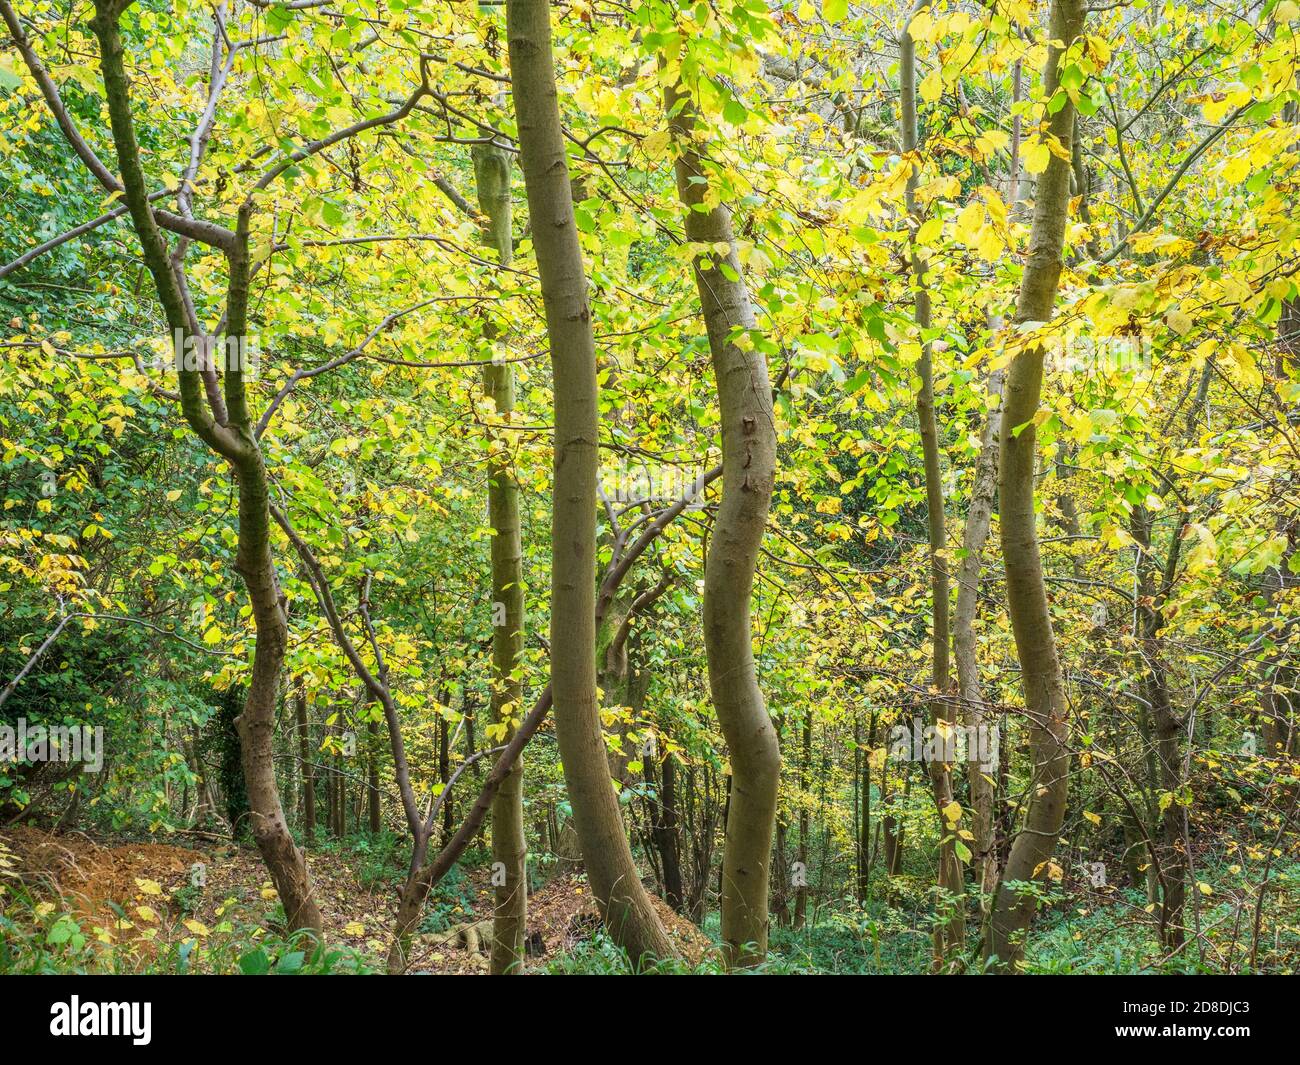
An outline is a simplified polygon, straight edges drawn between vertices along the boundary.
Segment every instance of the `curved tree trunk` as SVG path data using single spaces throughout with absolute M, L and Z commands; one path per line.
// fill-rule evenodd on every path
M 999 489 L 1002 548 L 1006 572 L 1007 601 L 1021 669 L 1033 767 L 1024 826 L 1015 839 L 1001 878 L 988 927 L 985 953 L 1013 971 L 1019 964 L 1036 901 L 1011 887 L 1011 882 L 1046 881 L 1065 811 L 1069 760 L 1063 679 L 1056 651 L 1035 525 L 1036 425 L 1043 375 L 1044 347 L 1035 344 L 1019 348 L 1008 369 L 1000 452 Z M 1060 278 L 1071 174 L 1069 159 L 1075 112 L 1069 99 L 1049 120 L 1047 132 L 1059 141 L 1067 158 L 1052 154 L 1037 187 L 1029 249 L 1015 314 L 1015 325 L 1047 321 L 1051 317 Z M 1048 34 L 1049 44 L 1043 78 L 1045 99 L 1051 100 L 1059 85 L 1059 63 L 1065 49 L 1083 32 L 1084 10 L 1081 0 L 1052 0 Z
M 692 101 L 675 86 L 665 90 L 665 104 L 678 153 L 675 166 L 679 197 L 686 208 L 686 237 L 694 243 L 713 246 L 709 253 L 695 255 L 694 270 L 718 390 L 723 452 L 723 490 L 706 557 L 703 624 L 711 694 L 730 756 L 732 776 L 722 869 L 721 933 L 729 965 L 745 966 L 761 962 L 767 950 L 770 861 L 780 773 L 780 751 L 754 667 L 750 616 L 753 580 L 774 484 L 777 447 L 771 390 L 765 357 L 745 333 L 757 325 L 734 243 L 729 209 L 721 203 L 701 211 L 708 190 L 707 175 L 695 146 L 695 116 Z M 729 249 L 724 257 L 715 249 L 722 244 Z
M 276 705 L 287 638 L 287 625 L 271 548 L 268 485 L 262 453 L 253 433 L 242 371 L 227 366 L 223 378 L 228 423 L 218 424 L 205 407 L 199 371 L 178 366 L 183 413 L 196 434 L 229 463 L 238 486 L 238 542 L 235 566 L 248 590 L 257 637 L 247 702 L 237 721 L 254 837 L 280 896 L 290 929 L 306 929 L 320 935 L 323 927 L 303 853 L 295 846 L 285 819 L 275 775 L 273 743 Z M 100 59 L 124 197 L 172 336 L 192 336 L 179 285 L 149 201 L 135 132 L 118 18 L 126 5 L 116 0 L 97 0 L 92 26 L 100 44 Z M 226 338 L 244 341 L 247 331 L 249 207 L 241 207 L 235 239 L 228 248 L 229 278 Z
M 512 719 L 522 713 L 523 685 L 518 671 L 523 651 L 525 605 L 518 487 L 505 441 L 494 441 L 489 468 L 489 522 L 494 534 L 491 539 L 493 622 L 493 681 L 491 701 L 494 723 L 505 729 L 492 737 L 500 743 L 513 734 Z M 494 899 L 495 903 L 490 971 L 494 974 L 523 974 L 527 901 L 526 856 L 523 803 L 523 763 L 521 755 L 497 791 L 491 811 Z M 504 267 L 512 261 L 510 154 L 496 145 L 474 147 L 473 156 L 479 206 L 488 221 L 486 237 Z M 494 402 L 497 414 L 508 418 L 515 406 L 515 378 L 512 364 L 495 359 L 483 369 L 484 391 Z M 495 329 L 485 328 L 486 338 L 496 341 Z
M 595 560 L 598 453 L 598 393 L 593 335 L 586 279 L 575 223 L 556 89 L 547 0 L 507 0 L 507 26 L 514 104 L 553 368 L 555 413 L 550 652 L 557 735 L 578 837 L 591 885 L 608 930 L 635 961 L 672 955 L 673 950 L 637 873 L 609 774 L 598 709 L 595 661 Z

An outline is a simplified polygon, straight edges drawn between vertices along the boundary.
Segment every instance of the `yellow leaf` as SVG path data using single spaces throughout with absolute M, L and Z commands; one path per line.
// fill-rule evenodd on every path
M 1058 138 L 1053 135 L 1048 134 L 1046 138 L 1046 143 L 1050 153 L 1068 164 L 1071 163 L 1071 155 Z
M 162 888 L 156 881 L 136 878 L 135 882 L 142 893 L 146 895 L 157 896 L 162 894 Z
M 940 71 L 936 69 L 930 72 L 922 81 L 920 85 L 920 93 L 922 100 L 928 103 L 933 103 L 941 98 L 943 91 L 943 79 Z
M 980 230 L 974 247 L 982 259 L 990 262 L 994 262 L 1000 259 L 1005 248 L 1001 238 L 993 226 L 987 225 Z
M 983 207 L 979 203 L 972 201 L 959 213 L 956 221 L 955 232 L 957 237 L 963 244 L 970 246 L 975 244 L 980 230 L 984 223 L 985 216 Z
M 1100 815 L 1090 811 L 1084 811 L 1083 816 L 1090 822 L 1095 825 L 1100 826 L 1102 822 Z
M 662 130 L 644 137 L 641 142 L 641 146 L 647 155 L 654 157 L 662 155 L 669 142 L 670 134 L 668 130 Z
M 1222 176 L 1227 183 L 1235 185 L 1240 183 L 1246 179 L 1250 172 L 1250 161 L 1245 155 L 1234 155 L 1222 167 Z
M 1196 575 L 1214 566 L 1218 555 L 1218 547 L 1215 537 L 1209 528 L 1200 523 L 1192 523 L 1183 534 L 1184 538 L 1195 538 L 1196 544 L 1188 554 L 1187 571 L 1189 575 Z M 1167 809 L 1168 804 L 1162 794 L 1161 799 L 1161 810 Z
M 954 800 L 949 803 L 943 808 L 942 813 L 946 821 L 954 825 L 960 820 L 963 812 L 960 803 Z
M 1051 860 L 1040 863 L 1034 870 L 1033 877 L 1038 877 L 1040 873 L 1046 872 L 1047 879 L 1060 881 L 1063 880 L 1063 871 L 1057 863 Z
M 920 245 L 931 245 L 936 243 L 942 232 L 942 219 L 933 217 L 923 223 L 919 228 L 916 235 L 916 243 Z
M 360 922 L 354 920 L 347 923 L 344 927 L 345 934 L 353 936 L 357 936 L 364 935 L 365 931 L 364 925 Z
M 1172 331 L 1181 336 L 1186 334 L 1190 329 L 1193 323 L 1191 318 L 1184 312 L 1180 309 L 1176 308 L 1166 314 L 1166 323 Z
M 907 32 L 914 42 L 922 42 L 933 43 L 935 35 L 935 29 L 932 17 L 927 10 L 922 10 L 915 13 L 908 24 Z
M 822 7 L 822 13 L 827 22 L 836 23 L 842 20 L 847 14 L 847 0 L 823 0 Z
M 192 919 L 187 919 L 182 922 L 188 930 L 199 936 L 205 936 L 209 935 L 209 929 L 199 921 Z
M 1025 143 L 1023 152 L 1025 169 L 1029 174 L 1038 174 L 1045 171 L 1050 160 L 1051 153 L 1047 144 L 1037 139 L 1031 139 Z
M 1222 99 L 1211 99 L 1204 104 L 1202 110 L 1206 121 L 1213 125 L 1219 124 L 1226 114 L 1230 106 L 1226 97 Z
M 1213 894 L 1213 890 L 1212 886 L 1204 882 L 1197 882 L 1197 888 L 1200 893 L 1205 896 L 1210 896 Z

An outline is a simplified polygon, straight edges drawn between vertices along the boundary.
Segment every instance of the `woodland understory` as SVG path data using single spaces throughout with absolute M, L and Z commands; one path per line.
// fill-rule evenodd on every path
M 1300 959 L 1300 11 L 1296 0 L 894 0 L 0 0 L 0 973 L 1296 973 Z

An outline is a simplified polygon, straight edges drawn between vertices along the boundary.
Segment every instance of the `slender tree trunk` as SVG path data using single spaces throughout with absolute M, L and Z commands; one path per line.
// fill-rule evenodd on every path
M 494 533 L 491 539 L 491 566 L 494 610 L 492 710 L 495 742 L 504 742 L 514 733 L 514 719 L 522 714 L 523 692 L 521 670 L 524 639 L 525 609 L 519 495 L 508 442 L 499 438 L 491 440 L 492 456 L 489 468 L 489 521 Z M 523 974 L 527 900 L 526 853 L 523 801 L 523 760 L 519 758 L 493 798 L 491 817 L 494 897 L 494 921 L 490 969 L 493 974 Z M 485 238 L 503 267 L 512 262 L 511 165 L 509 153 L 494 144 L 475 146 L 473 156 L 479 207 L 488 222 Z M 484 336 L 498 345 L 494 361 L 483 369 L 484 392 L 493 402 L 498 416 L 509 420 L 515 405 L 515 377 L 512 365 L 500 360 L 506 345 L 490 322 Z
M 892 813 L 887 813 L 882 820 L 882 846 L 886 878 L 893 878 L 901 873 L 904 848 L 904 828 L 897 817 Z M 891 798 L 889 771 L 890 760 L 887 754 L 882 761 L 881 788 L 882 805 L 887 804 Z
M 752 336 L 756 320 L 735 246 L 729 209 L 721 202 L 705 210 L 709 173 L 698 150 L 694 103 L 676 84 L 665 91 L 665 105 L 678 154 L 675 166 L 679 197 L 686 210 L 685 234 L 691 242 L 712 248 L 694 258 L 694 274 L 707 333 L 718 392 L 723 454 L 723 489 L 706 556 L 703 604 L 703 628 L 712 699 L 732 763 L 731 789 L 723 859 L 721 901 L 721 931 L 727 963 L 736 967 L 761 963 L 767 949 L 769 872 L 780 772 L 780 751 L 753 662 L 751 619 L 752 586 L 774 484 L 777 440 L 766 358 Z
M 932 662 L 930 718 L 946 751 L 956 743 L 956 707 L 950 697 L 950 581 L 947 567 L 945 505 L 933 383 L 932 345 L 927 335 L 932 326 L 931 300 L 927 277 L 928 263 L 913 241 L 910 256 L 914 294 L 914 317 L 919 335 L 920 352 L 917 369 L 920 385 L 916 398 L 916 409 L 922 443 L 926 493 L 932 606 Z M 947 959 L 959 956 L 964 944 L 964 874 L 956 850 L 956 825 L 949 823 L 948 811 L 954 801 L 951 759 L 945 756 L 927 762 L 940 836 L 937 884 L 941 892 L 940 905 L 951 908 L 950 916 L 935 927 L 934 966 L 941 969 Z M 914 42 L 906 26 L 900 36 L 901 139 L 904 156 L 913 156 L 906 186 L 906 206 L 914 228 L 922 224 L 916 197 L 920 167 Z M 913 15 L 929 7 L 929 0 L 916 0 Z
M 1155 753 L 1160 775 L 1150 783 L 1174 798 L 1160 811 L 1158 877 L 1160 885 L 1159 928 L 1164 949 L 1174 951 L 1182 947 L 1185 939 L 1182 917 L 1185 903 L 1188 862 L 1186 850 L 1186 806 L 1179 802 L 1184 782 L 1181 748 L 1181 726 L 1173 707 L 1161 636 L 1165 622 L 1163 604 L 1174 581 L 1180 550 L 1179 532 L 1174 531 L 1163 573 L 1153 552 L 1153 520 L 1146 506 L 1135 507 L 1130 529 L 1138 546 L 1138 633 L 1146 669 L 1142 685 L 1155 733 Z
M 295 712 L 299 759 L 301 767 L 302 809 L 304 845 L 308 847 L 314 844 L 316 814 L 315 803 L 315 778 L 313 762 L 313 751 L 310 743 L 306 696 L 300 687 L 295 698 Z
M 986 713 L 977 657 L 974 632 L 982 570 L 982 552 L 988 538 L 997 479 L 999 440 L 1002 421 L 1001 398 L 1003 372 L 998 370 L 989 375 L 988 393 L 1000 402 L 988 411 L 982 435 L 963 536 L 964 556 L 957 573 L 957 601 L 953 617 L 953 647 L 964 721 L 969 735 L 989 744 L 989 754 L 999 725 Z M 967 771 L 972 812 L 973 862 L 983 907 L 987 909 L 997 882 L 998 859 L 995 846 L 996 765 L 990 766 L 968 756 Z
M 367 747 L 368 761 L 367 804 L 368 826 L 371 835 L 377 835 L 381 829 L 381 809 L 379 783 L 379 770 L 380 748 L 377 723 L 372 719 L 367 722 Z
M 869 897 L 871 857 L 871 814 L 872 810 L 871 791 L 871 756 L 876 734 L 874 709 L 868 723 L 866 748 L 861 751 L 862 764 L 859 779 L 860 794 L 859 837 L 857 843 L 857 900 L 864 905 Z
M 974 619 L 978 611 L 979 590 L 982 574 L 982 553 L 988 539 L 997 484 L 1005 371 L 1001 368 L 991 371 L 986 388 L 993 403 L 987 413 L 971 488 L 963 537 L 964 556 L 959 564 L 957 601 L 953 617 L 953 649 L 964 721 L 969 735 L 980 739 L 982 752 L 998 751 L 992 767 L 968 758 L 967 771 L 972 810 L 973 860 L 982 911 L 986 918 L 990 910 L 1000 864 L 997 851 L 995 802 L 998 792 L 995 775 L 1001 760 L 999 724 L 986 715 L 974 635 Z M 1008 175 L 1007 204 L 1009 213 L 1016 211 L 1019 193 L 1021 114 L 1013 115 Z M 1013 73 L 1012 105 L 1020 102 L 1022 79 L 1021 61 L 1016 61 Z M 1001 315 L 989 315 L 989 336 L 997 336 L 1004 326 Z
M 792 925 L 794 929 L 802 929 L 806 924 L 808 893 L 807 879 L 809 850 L 810 820 L 807 802 L 808 773 L 811 756 L 811 745 L 812 729 L 810 709 L 805 715 L 802 726 L 798 782 L 800 793 L 800 802 L 798 819 L 799 831 L 799 841 L 797 857 L 801 870 L 801 875 L 795 891 L 794 909 Z
M 654 807 L 654 820 L 652 826 L 652 837 L 662 865 L 665 900 L 675 912 L 684 913 L 685 903 L 680 865 L 678 834 L 679 819 L 676 789 L 676 759 L 670 752 L 663 759 L 659 777 L 658 795 Z M 653 774 L 653 759 L 646 759 L 647 774 Z
M 438 766 L 440 781 L 445 791 L 448 787 L 452 775 L 450 742 L 451 738 L 451 725 L 447 718 L 440 716 L 438 724 Z M 445 846 L 452 834 L 454 819 L 452 796 L 448 793 L 443 802 L 442 845 Z
M 1002 547 L 1007 579 L 1007 602 L 1021 668 L 1033 770 L 1024 827 L 1014 839 L 987 928 L 986 953 L 1011 970 L 1018 968 L 1036 901 L 1011 887 L 1012 882 L 1046 881 L 1065 811 L 1069 761 L 1063 680 L 1054 641 L 1035 524 L 1036 416 L 1039 410 L 1045 349 L 1039 344 L 1029 344 L 1016 351 L 1009 368 L 1000 447 L 999 491 Z M 1074 107 L 1069 99 L 1048 121 L 1048 131 L 1065 149 L 1066 160 L 1052 155 L 1038 183 L 1029 250 L 1016 309 L 1015 325 L 1050 320 L 1060 279 L 1068 207 Z M 1064 50 L 1083 32 L 1084 10 L 1081 0 L 1052 0 L 1047 38 L 1050 42 L 1043 77 L 1045 99 L 1051 99 L 1059 86 L 1059 64 Z
M 609 776 L 598 710 L 595 662 L 595 592 L 596 490 L 598 466 L 598 394 L 593 334 L 585 273 L 575 223 L 557 95 L 547 0 L 507 0 L 507 27 L 513 92 L 524 176 L 544 305 L 554 381 L 554 468 L 552 537 L 551 666 L 557 736 L 577 832 L 591 886 L 610 935 L 636 962 L 671 956 L 674 952 L 638 875 Z
M 257 637 L 247 700 L 236 724 L 241 737 L 243 766 L 254 838 L 283 903 L 289 927 L 321 934 L 323 926 L 303 852 L 295 846 L 284 815 L 274 769 L 274 725 L 281 670 L 287 641 L 287 625 L 270 543 L 267 477 L 262 454 L 252 430 L 242 370 L 227 367 L 223 377 L 228 424 L 218 425 L 204 407 L 203 388 L 198 371 L 180 369 L 181 401 L 186 419 L 204 441 L 230 463 L 238 488 L 238 536 L 235 567 L 246 585 Z M 92 26 L 100 44 L 100 60 L 124 196 L 172 336 L 189 333 L 183 298 L 149 200 L 135 132 L 118 18 L 124 6 L 117 0 L 97 0 Z M 239 209 L 237 233 L 228 253 L 227 339 L 243 342 L 247 334 L 249 207 Z

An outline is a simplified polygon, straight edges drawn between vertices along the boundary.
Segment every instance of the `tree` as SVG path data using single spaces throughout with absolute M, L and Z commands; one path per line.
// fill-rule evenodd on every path
M 951 736 L 955 744 L 957 713 L 950 696 L 950 589 L 944 495 L 934 392 L 933 355 L 929 334 L 932 320 L 927 261 L 913 244 L 910 260 L 914 289 L 914 315 L 921 345 L 917 368 L 920 384 L 915 403 L 923 450 L 932 605 L 932 699 L 929 707 L 931 724 L 946 739 Z M 964 874 L 957 850 L 957 825 L 961 816 L 960 804 L 954 801 L 951 759 L 945 755 L 928 763 L 941 836 L 937 886 L 946 894 L 952 915 L 935 928 L 935 968 L 961 953 L 964 942 Z M 921 219 L 916 198 L 920 167 L 914 42 L 906 25 L 899 38 L 901 145 L 910 165 L 906 186 L 906 204 L 911 223 L 919 228 Z M 917 0 L 913 13 L 928 9 L 928 0 Z
M 518 489 L 504 440 L 489 469 L 489 519 L 494 533 L 491 540 L 493 636 L 492 740 L 507 740 L 513 731 L 514 718 L 522 709 L 523 690 L 520 672 L 524 640 L 525 608 Z M 527 895 L 526 851 L 523 802 L 523 764 L 519 760 L 499 788 L 492 807 L 492 852 L 501 880 L 495 883 L 495 905 L 491 962 L 493 973 L 522 973 Z M 474 147 L 473 158 L 479 207 L 488 221 L 484 236 L 502 266 L 509 266 L 514 253 L 511 226 L 510 155 L 495 144 Z M 507 343 L 488 322 L 484 338 L 497 345 L 497 357 L 483 369 L 484 391 L 492 400 L 497 414 L 508 421 L 515 406 L 514 367 L 503 361 Z
M 677 151 L 675 166 L 678 194 L 686 211 L 686 238 L 697 251 L 692 264 L 712 360 L 722 426 L 723 492 L 705 564 L 703 622 L 712 698 L 728 746 L 732 771 L 722 875 L 722 933 L 730 965 L 747 966 L 761 962 L 767 950 L 769 866 L 780 772 L 780 751 L 754 667 L 750 614 L 754 574 L 764 534 L 775 475 L 776 441 L 771 389 L 765 357 L 751 335 L 758 327 L 736 251 L 730 214 L 723 202 L 709 203 L 709 177 L 703 158 L 694 104 L 680 82 L 665 90 L 665 106 Z
M 586 277 L 579 248 L 555 86 L 547 0 L 507 0 L 507 23 L 513 96 L 534 245 L 541 282 L 554 379 L 554 457 L 550 653 L 557 734 L 584 863 L 605 922 L 615 940 L 637 961 L 669 957 L 673 951 L 636 871 L 609 775 L 599 717 L 595 669 L 595 562 L 598 449 L 598 402 L 594 346 Z
M 286 623 L 271 547 L 266 471 L 248 407 L 243 366 L 228 364 L 219 386 L 216 369 L 188 368 L 178 361 L 181 408 L 192 429 L 211 449 L 227 461 L 238 486 L 240 523 L 237 567 L 245 583 L 258 635 L 247 700 L 238 721 L 252 832 L 281 897 L 290 925 L 320 934 L 323 927 L 304 857 L 291 838 L 282 810 L 273 762 L 272 737 L 286 636 Z M 190 240 L 200 239 L 222 250 L 228 263 L 228 291 L 224 330 L 228 350 L 246 351 L 250 204 L 240 207 L 235 231 L 193 219 L 185 190 L 179 194 L 180 216 L 156 211 L 150 201 L 137 142 L 119 20 L 127 5 L 118 0 L 100 0 L 91 23 L 99 43 L 99 61 L 108 103 L 120 181 L 100 162 L 72 124 L 56 88 L 29 44 L 9 3 L 0 8 L 9 31 L 71 147 L 106 189 L 123 195 L 172 337 L 207 342 L 181 288 L 184 252 Z M 161 217 L 182 236 L 177 257 L 170 257 L 158 222 Z M 200 156 L 207 132 L 201 129 L 193 151 Z
M 1016 345 L 1006 379 L 999 467 L 999 509 L 1002 550 L 1006 573 L 1007 607 L 1020 663 L 1033 766 L 1023 828 L 1013 841 L 989 920 L 985 952 L 1013 970 L 1023 955 L 1023 940 L 1038 900 L 1020 885 L 1051 880 L 1053 852 L 1065 813 L 1069 763 L 1065 694 L 1049 609 L 1036 529 L 1035 498 L 1036 444 L 1045 352 L 1044 342 L 1032 335 Z M 1049 117 L 1039 135 L 1052 154 L 1037 184 L 1029 253 L 1020 287 L 1012 326 L 1032 329 L 1050 320 L 1060 278 L 1070 190 L 1070 150 L 1074 129 L 1074 107 L 1061 81 L 1067 62 L 1079 63 L 1085 12 L 1078 0 L 1052 0 L 1048 25 L 1049 45 L 1043 73 L 1043 98 Z

